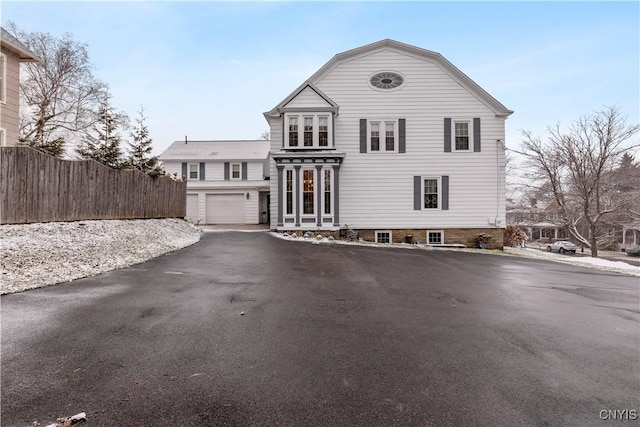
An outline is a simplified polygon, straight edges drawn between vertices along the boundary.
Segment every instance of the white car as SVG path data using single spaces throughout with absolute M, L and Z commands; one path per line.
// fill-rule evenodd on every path
M 557 252 L 563 254 L 567 252 L 576 253 L 577 249 L 576 245 L 569 241 L 561 241 L 557 241 L 552 243 L 547 246 L 547 252 Z

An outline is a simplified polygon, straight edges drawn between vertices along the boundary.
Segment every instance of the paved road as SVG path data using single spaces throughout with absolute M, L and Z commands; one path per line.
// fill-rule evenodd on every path
M 266 233 L 209 232 L 194 246 L 127 269 L 56 286 L 2 297 L 2 426 L 29 426 L 34 420 L 46 425 L 59 417 L 87 411 L 87 426 L 203 426 L 218 425 L 425 426 L 612 425 L 602 420 L 602 410 L 640 411 L 639 279 L 555 263 L 483 254 L 313 244 L 280 240 Z

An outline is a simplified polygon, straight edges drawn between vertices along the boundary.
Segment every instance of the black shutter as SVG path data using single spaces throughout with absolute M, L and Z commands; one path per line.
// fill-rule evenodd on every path
M 474 152 L 480 152 L 481 150 L 481 131 L 480 118 L 474 118 L 473 120 L 473 124 Z
M 182 178 L 183 180 L 187 180 L 188 176 L 187 177 L 188 172 L 188 168 L 187 163 L 182 163 Z
M 247 180 L 248 173 L 247 168 L 247 162 L 242 162 L 241 167 L 241 174 L 242 180 Z
M 205 180 L 205 163 L 200 163 L 199 166 L 199 172 L 200 170 L 199 176 L 199 180 Z
M 441 206 L 442 210 L 449 210 L 449 176 L 442 176 L 441 178 L 441 182 L 442 190 L 441 188 L 442 201 Z
M 421 188 L 421 176 L 414 176 L 414 210 L 421 210 L 422 201 Z
M 225 162 L 224 165 L 224 180 L 229 180 L 230 178 L 230 166 L 229 162 Z
M 360 153 L 366 153 L 367 151 L 367 119 L 360 119 Z
M 451 145 L 452 147 L 451 140 L 451 118 L 444 118 L 444 152 L 451 152 Z
M 406 119 L 399 119 L 399 153 L 406 153 Z

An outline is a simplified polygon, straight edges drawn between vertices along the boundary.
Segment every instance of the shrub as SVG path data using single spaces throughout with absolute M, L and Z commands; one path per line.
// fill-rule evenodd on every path
M 514 226 L 509 225 L 511 226 L 507 226 L 504 232 L 504 245 L 514 247 L 522 246 L 523 243 L 528 239 L 525 233 L 520 229 Z

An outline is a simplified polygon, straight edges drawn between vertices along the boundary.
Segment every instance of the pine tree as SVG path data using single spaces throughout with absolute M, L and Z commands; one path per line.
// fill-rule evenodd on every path
M 133 141 L 129 143 L 130 148 L 128 162 L 128 166 L 151 176 L 165 175 L 164 169 L 158 160 L 158 156 L 152 156 L 152 140 L 149 136 L 149 132 L 144 113 L 144 109 L 141 107 L 138 118 L 136 118 L 136 123 L 131 134 Z
M 109 167 L 120 169 L 126 168 L 126 164 L 122 160 L 123 153 L 121 147 L 121 137 L 117 129 L 126 126 L 127 119 L 126 115 L 117 113 L 114 110 L 107 102 L 100 107 L 99 114 L 99 118 L 96 125 L 93 130 L 95 134 L 87 134 L 76 150 L 79 155 L 85 159 L 92 159 Z

